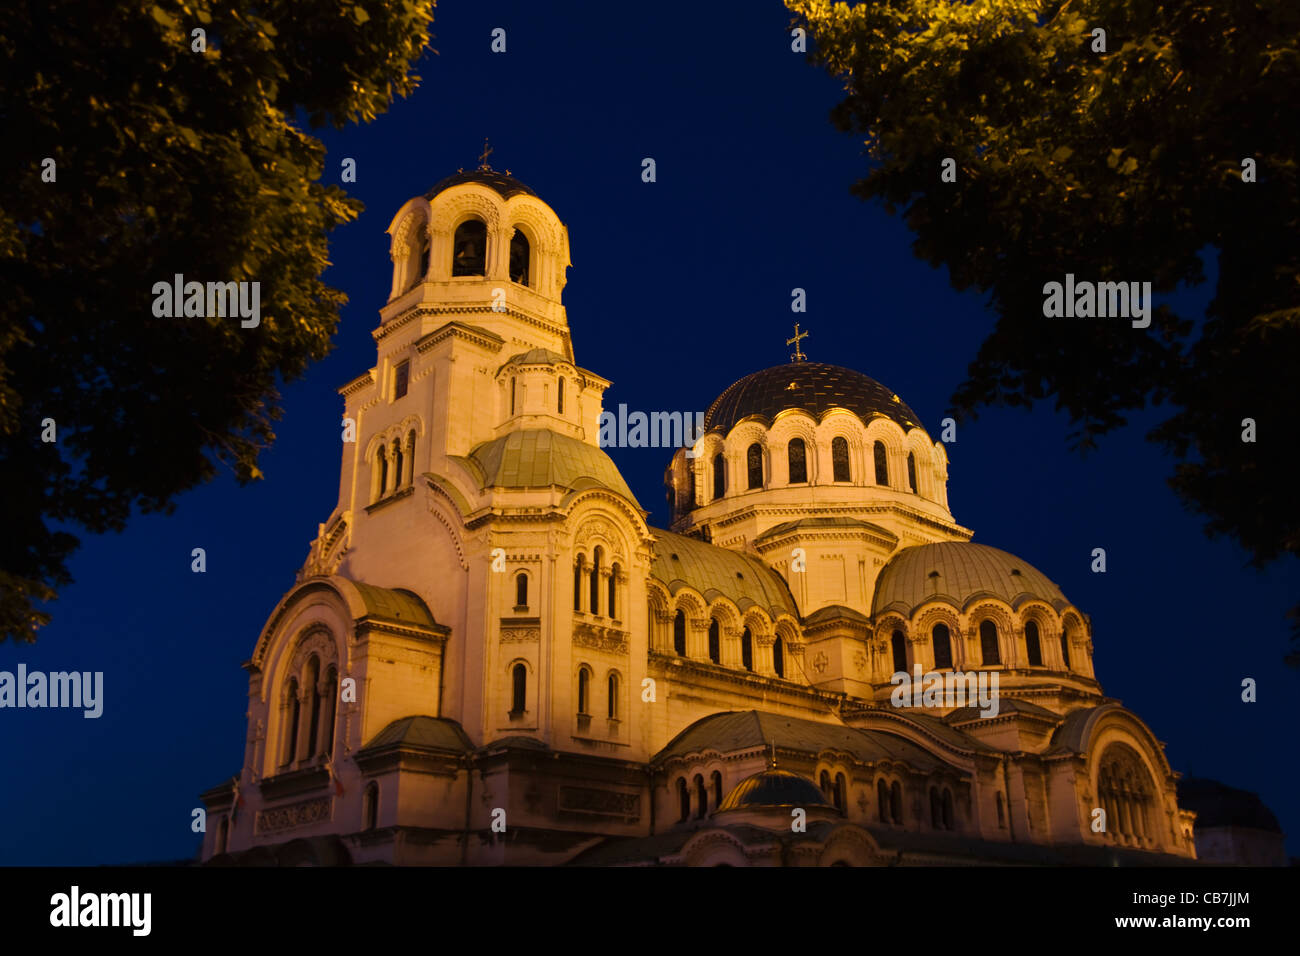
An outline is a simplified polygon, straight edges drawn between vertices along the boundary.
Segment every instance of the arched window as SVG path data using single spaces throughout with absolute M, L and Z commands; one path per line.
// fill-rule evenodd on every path
M 996 626 L 990 619 L 982 621 L 979 628 L 982 658 L 985 665 L 1000 664 L 999 642 Z
M 588 716 L 588 708 L 590 692 L 590 670 L 584 666 L 579 668 L 578 679 L 578 692 L 577 711 L 579 716 Z
M 773 666 L 775 674 L 779 677 L 784 678 L 784 654 L 783 641 L 781 637 L 777 636 L 774 640 L 772 649 L 773 655 Z
M 612 619 L 617 618 L 617 608 L 616 595 L 617 585 L 620 569 L 618 563 L 613 563 L 611 568 L 607 586 L 607 614 Z
M 322 700 L 323 704 L 323 710 L 321 752 L 332 755 L 334 748 L 334 744 L 336 713 L 336 706 L 338 695 L 338 677 L 336 668 L 332 664 L 326 671 L 325 689 Z
M 711 778 L 715 808 L 721 805 L 723 798 L 723 785 L 722 776 L 719 771 L 712 771 Z
M 875 478 L 875 484 L 882 486 L 888 486 L 889 482 L 887 458 L 885 446 L 882 441 L 876 441 L 873 447 Z
M 938 829 L 942 828 L 942 802 L 939 794 L 936 788 L 930 786 L 929 791 L 931 818 L 931 824 L 934 829 Z
M 889 797 L 888 785 L 884 779 L 879 779 L 877 785 L 878 822 L 890 822 Z
M 620 682 L 618 674 L 614 672 L 610 672 L 607 679 L 607 717 L 612 720 L 618 719 L 619 713 Z
M 716 664 L 720 663 L 720 626 L 718 621 L 715 617 L 710 623 L 708 633 L 708 652 L 710 660 Z
M 890 811 L 893 822 L 899 824 L 903 823 L 902 800 L 902 793 L 900 784 L 896 781 L 892 783 L 890 790 Z
M 1025 625 L 1025 634 L 1028 665 L 1033 666 L 1042 666 L 1042 659 L 1040 635 L 1037 623 L 1030 619 Z
M 516 228 L 510 242 L 510 260 L 509 269 L 511 281 L 525 286 L 529 285 L 530 245 L 527 238 L 521 230 Z
M 1069 640 L 1066 629 L 1063 625 L 1060 637 L 1060 644 L 1063 663 L 1066 670 L 1071 670 L 1069 646 Z
M 521 571 L 516 575 L 516 609 L 526 608 L 528 604 L 528 577 L 525 572 Z
M 386 495 L 388 486 L 388 476 L 389 472 L 386 446 L 381 445 L 377 452 L 377 460 L 378 478 L 376 492 L 376 500 L 382 498 Z
M 849 482 L 851 478 L 848 443 L 844 437 L 835 437 L 832 442 L 833 481 L 838 482 Z
M 790 440 L 788 447 L 789 483 L 807 483 L 806 445 L 802 439 L 795 438 Z
M 725 456 L 720 453 L 714 456 L 713 463 L 713 497 L 715 500 L 724 497 L 726 485 L 725 466 Z
M 410 361 L 403 361 L 396 366 L 394 372 L 394 400 L 404 397 L 408 393 L 409 385 Z
M 916 465 L 914 453 L 909 452 L 907 459 L 907 470 L 910 489 L 912 493 L 917 493 Z
M 526 707 L 527 681 L 527 669 L 525 664 L 517 661 L 512 670 L 512 705 L 511 716 L 519 717 L 524 714 Z
M 373 830 L 377 828 L 379 789 L 377 782 L 371 781 L 366 787 L 363 794 L 362 817 L 362 830 Z
M 847 790 L 845 774 L 839 773 L 835 778 L 833 797 L 833 802 L 835 807 L 842 812 L 846 811 Z
M 512 376 L 510 384 L 510 413 L 513 417 L 515 413 L 516 407 L 516 395 L 517 389 L 516 378 Z
M 952 794 L 951 790 L 945 788 L 942 797 L 942 813 L 943 825 L 946 830 L 954 830 L 954 807 Z
M 891 645 L 894 673 L 906 673 L 908 669 L 907 664 L 906 641 L 901 630 L 894 630 L 891 636 Z
M 697 807 L 696 812 L 697 819 L 702 819 L 707 815 L 708 809 L 708 795 L 704 780 L 701 775 L 695 774 L 694 781 Z
M 393 465 L 392 469 L 393 477 L 392 484 L 395 489 L 402 487 L 405 474 L 402 447 L 399 439 L 394 439 L 392 443 L 392 455 Z
M 749 628 L 745 628 L 742 633 L 742 637 L 741 641 L 742 645 L 742 666 L 749 671 L 753 671 L 753 642 L 751 632 Z
M 1003 795 L 999 792 L 996 795 L 996 801 L 997 823 L 1000 828 L 1005 828 L 1005 815 Z
M 481 220 L 471 219 L 458 226 L 454 234 L 452 276 L 485 276 L 486 226 Z
M 687 783 L 685 777 L 679 777 L 677 783 L 678 794 L 680 811 L 679 822 L 684 822 L 689 819 L 690 813 L 690 797 Z
M 409 485 L 413 484 L 415 461 L 416 433 L 413 429 L 407 433 L 406 448 L 407 446 L 407 472 L 404 484 Z
M 594 548 L 592 568 L 590 574 L 590 601 L 589 612 L 594 615 L 599 614 L 600 578 L 603 550 L 601 546 Z
M 584 556 L 579 554 L 575 560 L 574 571 L 573 604 L 574 611 L 581 611 L 581 606 L 582 584 L 584 576 Z
M 320 666 L 319 659 L 314 655 L 309 659 L 304 680 L 307 692 L 311 695 L 310 721 L 307 727 L 307 738 L 306 749 L 300 756 L 305 759 L 309 759 L 315 756 L 317 752 L 318 735 L 321 706 L 321 693 L 319 685 L 319 672 Z
M 564 412 L 564 400 L 565 380 L 562 376 L 557 383 L 557 413 L 562 415 Z
M 935 665 L 936 670 L 953 668 L 953 662 L 950 633 L 948 627 L 942 623 L 937 623 L 932 630 L 932 637 Z
M 822 793 L 828 800 L 832 798 L 831 789 L 831 779 L 828 771 L 824 770 L 820 772 L 819 781 L 819 786 Z
M 214 849 L 216 854 L 222 854 L 226 852 L 228 844 L 229 820 L 227 816 L 223 815 L 219 820 Z
M 748 490 L 761 489 L 763 485 L 763 476 L 762 453 L 759 443 L 752 443 L 747 450 L 747 454 Z
M 686 621 L 684 611 L 678 610 L 675 615 L 674 620 L 674 651 L 678 656 L 685 657 L 687 652 L 686 629 Z
M 287 697 L 286 706 L 288 711 L 287 732 L 285 742 L 283 763 L 287 765 L 293 761 L 296 756 L 301 707 L 299 685 L 297 679 L 291 679 L 288 683 L 286 690 Z

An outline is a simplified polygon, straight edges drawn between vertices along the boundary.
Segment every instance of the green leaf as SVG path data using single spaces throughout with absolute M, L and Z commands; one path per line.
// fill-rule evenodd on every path
M 370 17 L 363 7 L 357 5 L 352 8 L 355 21 L 359 24 L 363 24 L 370 20 Z

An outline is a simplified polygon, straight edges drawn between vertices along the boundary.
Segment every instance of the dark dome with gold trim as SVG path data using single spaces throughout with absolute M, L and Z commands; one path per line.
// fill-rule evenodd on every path
M 811 780 L 791 772 L 773 768 L 751 776 L 741 781 L 727 796 L 718 808 L 718 812 L 750 808 L 779 807 L 821 808 L 831 806 L 820 790 Z
M 865 424 L 877 415 L 889 418 L 905 430 L 921 426 L 918 416 L 890 389 L 862 373 L 831 364 L 808 362 L 793 362 L 752 373 L 732 384 L 712 404 L 705 415 L 705 429 L 727 432 L 737 423 L 751 416 L 760 416 L 770 424 L 783 410 L 802 409 L 820 421 L 831 408 L 842 408 L 855 413 Z
M 505 199 L 518 194 L 537 195 L 531 188 L 509 175 L 492 169 L 481 167 L 470 171 L 462 171 L 447 177 L 437 183 L 425 196 L 425 200 L 431 200 L 441 192 L 451 187 L 467 183 L 479 183 L 495 190 Z

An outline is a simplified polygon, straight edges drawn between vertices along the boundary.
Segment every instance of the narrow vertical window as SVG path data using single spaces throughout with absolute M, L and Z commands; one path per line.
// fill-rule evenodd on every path
M 409 376 L 410 368 L 409 361 L 405 361 L 396 366 L 394 384 L 394 399 L 399 399 L 403 397 L 407 394 L 409 383 Z
M 708 809 L 708 796 L 703 777 L 697 773 L 694 778 L 697 806 L 696 815 L 697 819 L 702 819 L 707 815 Z
M 708 632 L 708 649 L 709 659 L 716 664 L 720 663 L 720 625 L 716 618 L 711 620 Z
M 381 445 L 377 452 L 378 458 L 378 473 L 379 477 L 377 498 L 382 498 L 387 494 L 388 488 L 388 477 L 389 471 L 386 447 Z
M 981 623 L 979 628 L 982 658 L 985 665 L 1000 663 L 999 642 L 996 626 L 991 620 L 986 620 Z
M 599 614 L 600 582 L 601 566 L 603 554 L 603 548 L 598 546 L 594 549 L 592 568 L 590 574 L 590 601 L 589 612 L 594 615 Z
M 524 663 L 518 661 L 512 669 L 512 706 L 511 715 L 516 717 L 524 714 L 526 706 L 527 682 L 527 670 Z
M 562 415 L 564 412 L 564 401 L 565 379 L 562 377 L 558 379 L 557 390 L 557 413 Z
M 802 439 L 796 438 L 789 442 L 788 449 L 789 483 L 807 483 L 806 445 Z
M 752 635 L 749 628 L 745 628 L 742 633 L 742 637 L 741 641 L 742 645 L 742 666 L 749 671 L 753 671 L 753 648 Z
M 582 555 L 578 555 L 575 561 L 574 570 L 573 607 L 574 611 L 581 611 L 581 601 L 582 585 L 584 573 L 584 563 Z
M 589 695 L 590 673 L 586 667 L 581 667 L 578 676 L 578 704 L 577 711 L 580 716 L 588 716 L 588 711 Z
M 402 487 L 404 483 L 403 479 L 405 474 L 402 447 L 399 439 L 394 439 L 392 446 L 392 458 L 393 464 L 392 471 L 393 475 L 392 484 L 394 490 Z
M 311 695 L 311 704 L 309 722 L 307 728 L 307 740 L 306 749 L 300 756 L 308 760 L 316 755 L 321 705 L 321 691 L 319 685 L 319 659 L 313 655 L 309 661 L 305 678 L 306 690 Z
M 848 443 L 844 437 L 837 437 L 832 440 L 833 481 L 838 482 L 849 482 L 851 478 Z
M 725 466 L 725 459 L 723 454 L 716 454 L 713 460 L 713 497 L 715 500 L 724 497 L 726 485 Z
M 322 730 L 321 734 L 322 740 L 321 753 L 332 754 L 334 749 L 336 706 L 338 695 L 338 678 L 336 668 L 332 665 L 327 669 L 323 699 L 323 715 L 321 723 Z
M 299 686 L 296 679 L 291 679 L 287 687 L 287 706 L 289 714 L 287 737 L 285 743 L 285 755 L 284 764 L 290 764 L 296 757 L 301 705 Z
M 607 717 L 612 720 L 618 718 L 619 712 L 620 681 L 617 673 L 612 672 L 608 675 L 607 682 L 607 692 L 608 696 L 607 711 Z
M 831 780 L 828 771 L 822 770 L 819 776 L 819 787 L 822 793 L 828 800 L 831 799 Z
M 1060 638 L 1060 643 L 1062 658 L 1065 669 L 1071 669 L 1071 665 L 1069 647 L 1069 640 L 1064 626 Z
M 875 483 L 880 486 L 888 486 L 889 482 L 887 458 L 885 446 L 881 441 L 875 441 L 873 448 L 875 479 Z
M 882 779 L 878 781 L 877 788 L 878 822 L 890 822 L 889 805 L 889 793 L 886 781 Z
M 907 664 L 906 641 L 901 630 L 894 630 L 891 637 L 891 645 L 893 668 L 895 673 L 901 672 L 906 673 L 908 669 Z
M 1034 620 L 1026 621 L 1025 630 L 1027 661 L 1030 666 L 1042 666 L 1041 642 L 1038 626 Z
M 419 260 L 417 264 L 417 280 L 422 279 L 428 274 L 430 255 L 430 233 L 427 223 L 422 223 L 419 229 Z
M 681 657 L 685 657 L 687 652 L 686 629 L 686 620 L 683 610 L 678 610 L 675 615 L 674 620 L 674 652 Z
M 619 565 L 615 563 L 611 565 L 607 588 L 607 614 L 612 619 L 617 618 L 617 583 L 620 571 Z
M 689 819 L 690 813 L 690 797 L 687 783 L 685 777 L 679 777 L 677 783 L 678 794 L 680 811 L 679 822 L 684 822 Z
M 890 811 L 893 822 L 899 824 L 903 823 L 902 800 L 902 793 L 900 784 L 896 781 L 892 783 L 890 790 Z
M 778 635 L 774 640 L 773 645 L 773 665 L 774 671 L 778 677 L 784 677 L 784 654 L 783 641 Z
M 907 460 L 907 467 L 909 486 L 912 493 L 917 493 L 917 484 L 915 458 L 914 453 L 909 452 Z
M 748 490 L 761 489 L 763 485 L 762 451 L 759 443 L 753 443 L 748 447 L 747 454 Z
M 379 793 L 378 784 L 372 780 L 367 786 L 363 794 L 362 823 L 362 830 L 373 830 L 377 828 L 378 803 Z
M 840 773 L 836 775 L 834 787 L 834 806 L 842 812 L 846 811 L 847 792 L 845 775 Z
M 935 625 L 932 631 L 933 651 L 936 670 L 945 669 L 952 669 L 953 665 L 951 642 L 949 629 L 945 624 L 941 623 Z
M 510 386 L 510 413 L 513 417 L 515 413 L 516 407 L 516 378 L 512 376 Z
M 526 609 L 528 604 L 528 578 L 526 572 L 520 571 L 516 577 L 516 609 Z
M 530 245 L 522 231 L 516 228 L 510 242 L 510 264 L 509 268 L 511 281 L 525 286 L 529 285 Z
M 714 804 L 716 808 L 721 805 L 723 798 L 723 788 L 722 776 L 719 771 L 713 771 L 711 775 L 711 780 L 713 792 Z
M 414 429 L 408 432 L 406 445 L 407 447 L 407 470 L 404 484 L 409 486 L 413 484 L 415 460 L 416 435 Z

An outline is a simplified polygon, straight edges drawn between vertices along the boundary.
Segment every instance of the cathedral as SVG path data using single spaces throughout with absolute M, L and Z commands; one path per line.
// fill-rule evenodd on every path
M 569 865 L 812 866 L 1174 863 L 1195 860 L 1194 811 L 1179 807 L 1177 778 L 1159 740 L 1138 716 L 1105 695 L 1094 671 L 1092 623 L 1042 571 L 974 536 L 948 509 L 948 456 L 898 395 L 861 372 L 805 360 L 796 328 L 794 360 L 741 377 L 665 445 L 670 528 L 656 528 L 600 442 L 607 379 L 577 363 L 562 297 L 570 255 L 566 225 L 528 186 L 484 163 L 406 202 L 391 220 L 392 291 L 375 332 L 376 365 L 345 384 L 338 505 L 321 526 L 294 584 L 269 615 L 248 659 L 248 728 L 242 768 L 203 796 L 208 816 L 201 856 L 210 865 Z M 900 692 L 901 682 L 936 674 L 992 688 L 993 700 Z M 669 431 L 668 416 L 650 416 L 650 427 Z

